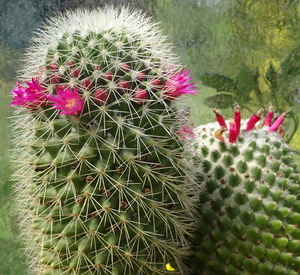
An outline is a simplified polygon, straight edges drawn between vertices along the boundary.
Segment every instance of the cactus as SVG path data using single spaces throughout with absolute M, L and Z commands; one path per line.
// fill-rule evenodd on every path
M 300 231 L 299 227 L 300 217 L 299 185 L 300 181 L 300 176 L 288 145 L 279 137 L 280 126 L 286 114 L 279 116 L 275 121 L 271 105 L 264 124 L 260 123 L 263 110 L 254 115 L 247 121 L 241 123 L 240 112 L 237 107 L 234 112 L 234 118 L 228 122 L 215 110 L 218 123 L 211 123 L 194 129 L 195 139 L 191 140 L 191 149 L 194 155 L 194 163 L 196 167 L 198 181 L 202 189 L 199 196 L 200 214 L 193 241 L 194 247 L 194 256 L 190 259 L 193 271 L 191 274 L 220 275 L 243 274 L 280 275 L 284 274 L 295 275 L 300 273 Z
M 13 97 L 12 106 L 17 107 L 13 118 L 15 139 L 14 160 L 18 167 L 14 174 L 17 209 L 30 272 L 34 274 L 52 275 L 141 274 L 185 274 L 187 268 L 182 261 L 190 251 L 187 236 L 195 219 L 195 209 L 192 195 L 198 187 L 183 155 L 184 140 L 180 136 L 180 129 L 187 121 L 186 115 L 175 105 L 180 95 L 196 93 L 188 71 L 180 67 L 164 37 L 155 25 L 138 12 L 125 8 L 115 9 L 108 7 L 102 10 L 69 12 L 50 20 L 44 30 L 38 33 L 27 53 L 23 68 L 20 72 L 20 79 L 12 93 Z

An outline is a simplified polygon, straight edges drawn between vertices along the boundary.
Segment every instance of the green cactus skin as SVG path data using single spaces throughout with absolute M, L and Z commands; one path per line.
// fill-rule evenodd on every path
M 195 254 L 191 261 L 193 271 L 191 274 L 215 275 L 219 274 L 226 275 L 240 274 L 255 275 L 275 275 L 284 274 L 295 275 L 300 273 L 300 233 L 299 224 L 300 220 L 299 181 L 300 177 L 290 149 L 276 133 L 269 133 L 266 127 L 247 132 L 243 129 L 236 143 L 231 143 L 215 138 L 215 131 L 220 127 L 216 122 L 195 128 L 196 137 L 192 143 L 195 164 L 198 174 L 198 182 L 202 189 L 199 196 L 200 216 L 193 241 Z
M 50 25 L 35 38 L 32 48 L 28 51 L 21 77 L 25 81 L 35 77 L 50 94 L 56 95 L 56 87 L 72 89 L 76 87 L 85 105 L 78 115 L 62 115 L 59 110 L 46 104 L 33 108 L 18 108 L 14 115 L 15 126 L 14 130 L 16 147 L 13 158 L 19 167 L 14 176 L 16 183 L 15 191 L 20 224 L 31 274 L 56 275 L 86 275 L 185 274 L 187 269 L 183 262 L 190 249 L 186 237 L 195 219 L 194 201 L 191 195 L 198 188 L 183 157 L 183 142 L 177 132 L 185 122 L 174 104 L 175 100 L 166 97 L 161 87 L 172 75 L 171 71 L 178 68 L 176 60 L 158 29 L 139 13 L 124 9 L 107 8 L 99 11 L 81 11 L 71 12 L 50 21 Z M 136 98 L 134 93 L 139 89 L 146 91 L 148 96 L 146 100 Z M 166 266 L 169 262 L 177 271 L 167 271 Z

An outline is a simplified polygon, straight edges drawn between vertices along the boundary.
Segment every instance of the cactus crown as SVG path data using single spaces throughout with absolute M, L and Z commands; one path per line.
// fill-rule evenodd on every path
M 28 261 L 34 274 L 83 274 L 165 274 L 167 262 L 176 267 L 177 272 L 185 273 L 185 269 L 182 259 L 190 249 L 185 237 L 194 220 L 195 211 L 191 195 L 197 187 L 182 155 L 183 151 L 183 142 L 178 133 L 187 119 L 174 105 L 179 95 L 196 93 L 187 71 L 179 68 L 174 57 L 157 28 L 139 13 L 122 8 L 118 10 L 107 8 L 103 10 L 70 12 L 50 21 L 49 26 L 34 39 L 34 44 L 27 54 L 26 62 L 21 74 L 23 82 L 18 83 L 13 92 L 13 105 L 19 106 L 15 114 L 16 134 L 16 160 L 21 166 L 15 174 L 17 199 L 21 226 L 26 242 Z

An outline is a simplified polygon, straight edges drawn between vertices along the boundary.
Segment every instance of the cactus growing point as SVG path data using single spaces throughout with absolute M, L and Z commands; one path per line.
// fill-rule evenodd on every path
M 20 73 L 20 81 L 13 92 L 13 105 L 17 106 L 14 117 L 15 141 L 14 159 L 19 167 L 14 175 L 16 200 L 18 206 L 19 220 L 31 273 L 47 275 L 74 275 L 119 274 L 123 275 L 183 274 L 187 271 L 182 259 L 189 253 L 189 245 L 186 237 L 195 219 L 193 194 L 197 188 L 192 174 L 183 155 L 183 142 L 178 133 L 186 121 L 175 104 L 179 96 L 196 92 L 188 73 L 177 64 L 176 58 L 157 27 L 141 14 L 125 8 L 115 9 L 108 7 L 102 10 L 69 12 L 52 19 L 33 41 L 32 47 L 28 50 L 24 66 Z

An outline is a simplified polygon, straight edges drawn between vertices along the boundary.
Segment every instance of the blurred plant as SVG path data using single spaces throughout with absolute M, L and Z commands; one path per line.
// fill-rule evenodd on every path
M 300 44 L 292 50 L 290 54 L 289 53 L 277 67 L 271 60 L 268 65 L 267 70 L 257 67 L 252 71 L 245 63 L 241 68 L 236 78 L 232 78 L 216 73 L 204 73 L 200 78 L 203 84 L 216 89 L 217 93 L 205 99 L 203 103 L 212 108 L 217 108 L 222 109 L 237 102 L 243 107 L 253 113 L 258 104 L 265 109 L 270 100 L 279 112 L 289 110 L 289 126 L 285 134 L 286 142 L 290 141 L 298 128 L 299 120 L 297 114 L 299 112 L 297 107 L 300 99 L 298 90 L 300 78 L 300 73 L 299 69 L 300 61 Z

